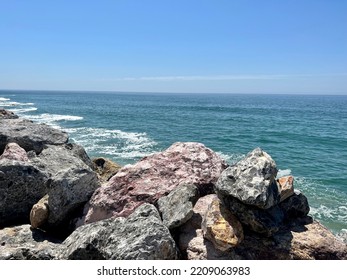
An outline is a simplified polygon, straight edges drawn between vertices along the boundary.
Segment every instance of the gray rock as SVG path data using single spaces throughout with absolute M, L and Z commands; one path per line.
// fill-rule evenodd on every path
M 64 145 L 67 150 L 70 150 L 73 155 L 80 159 L 88 166 L 93 170 L 96 170 L 92 161 L 89 157 L 84 148 L 80 145 L 73 143 L 69 143 Z
M 195 185 L 189 184 L 183 184 L 171 192 L 168 196 L 160 198 L 158 201 L 158 207 L 160 212 L 162 216 L 163 222 L 169 229 L 175 228 L 183 224 L 193 216 L 193 208 L 195 204 L 199 197 L 199 193 L 198 189 Z
M 55 253 L 59 246 L 60 240 L 55 239 L 48 236 L 43 232 L 39 230 L 30 228 L 30 225 L 20 225 L 22 226 L 11 227 L 0 230 L 0 260 L 47 260 L 55 258 Z
M 286 199 L 279 204 L 279 206 L 282 210 L 285 215 L 286 220 L 289 221 L 294 220 L 297 218 L 301 218 L 307 216 L 310 210 L 310 208 L 306 196 L 302 194 L 299 190 L 294 190 L 294 195 L 291 196 Z
M 246 204 L 263 209 L 267 209 L 277 204 L 280 198 L 276 181 L 277 169 L 274 160 L 265 152 L 259 148 L 257 148 L 249 153 L 246 157 L 224 171 L 219 178 L 215 187 L 215 191 L 219 196 L 234 197 Z
M 6 159 L 2 159 L 0 162 L 0 226 L 4 226 L 12 224 L 25 223 L 29 223 L 29 214 L 33 205 L 47 193 L 47 188 L 48 174 L 39 169 L 39 168 L 30 162 L 22 162 Z
M 16 119 L 19 117 L 13 113 L 13 112 L 5 110 L 6 109 L 0 109 L 0 120 L 3 119 Z
M 71 218 L 71 214 L 77 209 L 82 207 L 90 198 L 93 193 L 100 185 L 97 175 L 84 161 L 71 152 L 70 146 L 63 145 L 59 146 L 47 145 L 40 155 L 32 159 L 32 162 L 38 166 L 48 175 L 49 179 L 47 185 L 47 192 L 49 196 L 48 202 L 49 214 L 47 222 L 48 227 L 56 228 L 57 227 L 64 226 Z
M 268 209 L 261 209 L 257 207 L 244 204 L 239 200 L 231 196 L 227 197 L 223 196 L 219 196 L 224 205 L 234 214 L 235 214 L 242 224 L 254 231 L 262 234 L 266 236 L 271 236 L 280 229 L 283 223 L 285 216 L 282 209 L 277 205 L 272 207 Z
M 163 224 L 157 210 L 153 205 L 147 204 L 143 204 L 134 211 L 131 215 L 126 218 L 121 217 L 108 219 L 82 226 L 75 230 L 64 242 L 58 255 L 58 259 L 90 259 L 147 260 L 154 260 L 177 259 L 177 252 L 175 243 L 170 234 L 169 230 Z
M 55 145 L 60 145 L 68 142 L 68 137 L 67 133 L 61 131 L 53 128 L 47 125 L 35 123 L 29 120 L 20 118 L 0 118 L 0 153 L 3 152 L 6 145 L 11 142 L 16 143 L 27 151 L 34 150 L 38 154 L 42 151 L 46 144 Z

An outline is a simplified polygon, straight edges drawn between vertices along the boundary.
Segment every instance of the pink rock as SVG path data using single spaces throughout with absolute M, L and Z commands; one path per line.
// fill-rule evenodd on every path
M 144 158 L 136 164 L 125 166 L 105 184 L 95 191 L 89 203 L 89 207 L 85 219 L 85 223 L 93 222 L 114 216 L 118 217 L 121 216 L 125 217 L 132 213 L 138 206 L 146 202 L 151 203 L 155 203 L 159 198 L 168 194 L 174 189 L 183 183 L 192 184 L 196 185 L 202 194 L 209 193 L 216 182 L 221 173 L 226 167 L 226 163 L 217 154 L 200 143 L 187 142 L 185 143 L 179 142 L 174 144 L 166 150 L 162 152 L 154 154 Z
M 8 143 L 5 148 L 4 152 L 3 153 L 0 157 L 0 160 L 3 159 L 15 160 L 24 162 L 28 162 L 29 160 L 26 151 L 17 144 L 15 143 Z

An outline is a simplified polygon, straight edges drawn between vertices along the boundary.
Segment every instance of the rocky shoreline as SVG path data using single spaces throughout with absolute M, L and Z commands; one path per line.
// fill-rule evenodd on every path
M 290 176 L 277 178 L 277 166 L 272 157 L 260 148 L 253 149 L 245 158 L 230 166 L 213 151 L 200 143 L 184 142 L 175 143 L 166 150 L 146 157 L 134 164 L 122 167 L 105 158 L 90 159 L 82 146 L 68 142 L 68 136 L 65 132 L 21 118 L 8 111 L 0 110 L 0 259 L 82 259 L 182 259 L 201 260 L 244 259 L 248 260 L 271 259 L 347 259 L 347 245 L 317 221 L 309 217 L 309 207 L 306 196 L 294 188 L 294 178 Z

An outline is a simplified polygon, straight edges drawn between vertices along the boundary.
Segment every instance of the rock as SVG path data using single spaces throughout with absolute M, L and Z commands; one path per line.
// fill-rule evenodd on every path
M 279 197 L 278 188 L 276 182 L 277 169 L 274 160 L 265 152 L 259 148 L 256 148 L 245 157 L 234 165 L 224 170 L 217 183 L 215 189 L 216 193 L 220 196 L 230 197 L 234 197 L 246 204 L 263 209 L 267 209 L 275 205 L 279 202 Z
M 178 228 L 177 236 L 177 243 L 183 258 L 190 260 L 215 260 L 238 259 L 231 252 L 227 251 L 223 251 L 216 249 L 212 242 L 204 238 L 202 228 L 201 230 L 201 225 L 207 211 L 210 205 L 214 200 L 218 199 L 215 194 L 211 194 L 203 197 L 199 198 L 194 207 L 193 210 L 194 213 L 191 219 L 186 222 L 185 224 Z
M 213 187 L 222 171 L 226 166 L 225 162 L 216 153 L 199 143 L 183 143 L 179 142 L 174 144 L 165 151 L 144 158 L 135 164 L 125 166 L 103 186 L 95 191 L 89 203 L 89 208 L 85 220 L 88 223 L 112 217 L 127 216 L 133 212 L 138 206 L 146 202 L 154 204 L 161 197 L 166 195 L 183 183 L 196 185 L 201 195 L 204 195 L 213 191 Z
M 92 194 L 100 185 L 96 173 L 87 166 L 82 159 L 76 156 L 69 146 L 64 146 L 46 145 L 39 155 L 30 157 L 30 161 L 16 161 L 2 158 L 0 166 L 0 224 L 4 226 L 19 223 L 29 223 L 30 210 L 44 195 L 49 194 L 48 204 L 49 210 L 49 216 L 47 222 L 47 226 L 51 228 L 65 228 L 75 211 L 83 207 L 85 203 L 89 200 Z
M 283 177 L 282 177 L 277 180 L 280 196 L 280 202 L 281 202 L 294 194 L 294 177 L 292 176 L 285 176 Z
M 46 195 L 41 199 L 34 205 L 33 206 L 30 212 L 30 223 L 33 228 L 39 228 L 47 222 L 49 215 L 48 199 L 48 195 Z
M 187 238 L 187 240 L 183 240 L 181 236 L 181 242 L 186 243 L 186 258 L 189 260 L 227 260 L 238 259 L 231 252 L 227 251 L 221 251 L 215 248 L 212 242 L 204 238 L 203 233 L 201 229 L 198 229 L 190 233 L 192 235 L 184 235 L 183 238 Z
M 310 210 L 310 208 L 306 196 L 302 194 L 299 190 L 295 190 L 293 195 L 289 197 L 280 203 L 279 206 L 282 210 L 285 215 L 286 220 L 289 221 L 293 220 L 297 218 L 301 218 L 307 216 Z
M 84 148 L 81 146 L 77 144 L 73 143 L 69 143 L 64 145 L 67 150 L 70 150 L 73 155 L 80 159 L 89 167 L 93 170 L 95 171 L 95 167 L 92 161 L 87 154 Z
M 104 182 L 106 182 L 113 176 L 121 169 L 121 166 L 115 163 L 110 160 L 105 158 L 99 157 L 100 158 L 95 158 L 91 161 L 93 162 L 94 168 L 100 177 L 100 179 Z
M 6 109 L 0 109 L 0 120 L 3 119 L 16 119 L 19 117 L 13 113 L 13 112 L 5 110 Z
M 201 227 L 205 238 L 212 242 L 215 248 L 221 251 L 226 251 L 233 247 L 234 247 L 241 243 L 244 237 L 243 234 L 243 229 L 241 224 L 236 217 L 227 210 L 221 203 L 217 197 L 211 203 L 208 208 L 203 218 Z
M 178 231 L 177 235 L 178 237 L 177 243 L 180 251 L 183 256 L 187 257 L 190 253 L 190 249 L 192 250 L 192 254 L 194 255 L 198 252 L 206 251 L 206 249 L 195 248 L 192 244 L 196 244 L 196 242 L 191 240 L 197 236 L 197 230 L 201 230 L 201 236 L 202 242 L 197 241 L 198 244 L 204 244 L 203 238 L 204 240 L 203 235 L 201 229 L 202 220 L 209 206 L 213 199 L 217 197 L 215 194 L 210 194 L 199 198 L 195 205 L 193 209 L 193 214 L 191 218 L 176 231 Z M 193 248 L 189 249 L 189 246 L 193 246 Z M 211 242 L 211 247 L 214 248 L 212 244 Z
M 29 214 L 33 205 L 47 193 L 47 188 L 48 174 L 42 171 L 31 162 L 21 162 L 2 158 L 0 162 L 0 226 L 7 226 L 12 224 L 29 223 Z
M 5 148 L 4 152 L 3 153 L 0 157 L 0 161 L 2 159 L 14 160 L 26 162 L 29 161 L 26 151 L 17 144 L 15 143 L 8 143 Z
M 83 208 L 84 204 L 88 201 L 93 193 L 100 185 L 96 173 L 78 157 L 77 157 L 71 152 L 70 148 L 64 145 L 60 146 L 47 145 L 40 155 L 33 159 L 31 161 L 41 168 L 40 169 L 49 174 L 49 179 L 47 182 L 47 193 L 49 196 L 48 200 L 49 216 L 47 222 L 47 226 L 50 228 L 65 227 L 67 223 L 71 220 L 73 213 L 80 208 Z
M 323 259 L 328 260 L 343 260 L 347 259 L 347 245 L 342 242 L 338 239 L 327 229 L 318 222 L 313 220 L 313 222 L 308 219 L 306 222 L 296 224 L 278 232 L 272 237 L 264 237 L 253 232 L 246 232 L 244 241 L 239 246 L 232 249 L 233 253 L 242 259 L 253 260 L 259 260 L 263 259 L 272 260 L 288 260 L 292 259 L 301 260 L 308 260 L 312 259 L 321 260 Z
M 318 222 L 314 221 L 313 223 L 307 224 L 303 227 L 300 228 L 298 227 L 293 228 L 291 232 L 293 236 L 291 243 L 289 254 L 289 257 L 295 259 L 308 259 L 343 260 L 347 260 L 347 245 L 342 242 L 335 237 L 330 231 Z M 279 240 L 285 243 L 285 241 L 281 235 L 277 235 Z
M 183 184 L 178 187 L 171 192 L 168 196 L 160 198 L 158 201 L 158 206 L 160 214 L 161 213 L 164 225 L 171 229 L 175 228 L 183 224 L 193 216 L 193 208 L 195 204 L 199 197 L 199 193 L 197 188 L 195 185 Z
M 158 212 L 154 206 L 149 204 L 143 204 L 134 211 L 131 215 L 126 218 L 121 217 L 108 219 L 82 226 L 75 230 L 64 242 L 61 250 L 58 256 L 59 259 L 85 259 L 132 260 L 156 260 L 177 259 L 177 252 L 174 240 L 172 238 L 168 229 L 163 225 Z
M 59 246 L 60 240 L 55 239 L 47 236 L 47 234 L 40 230 L 30 228 L 30 225 L 22 225 L 19 226 L 7 228 L 0 230 L 0 260 L 47 260 L 54 259 L 56 250 Z
M 46 144 L 55 145 L 61 145 L 67 143 L 68 139 L 67 133 L 61 131 L 44 124 L 33 123 L 32 121 L 20 118 L 0 118 L 0 153 L 2 153 L 6 145 L 11 142 L 16 143 L 27 151 L 34 150 L 38 155 L 43 150 Z
M 190 226 L 191 226 L 195 229 L 201 229 L 201 225 L 204 217 L 208 209 L 212 202 L 216 199 L 218 199 L 216 194 L 210 194 L 199 198 L 195 205 L 193 209 L 193 215 L 191 219 L 190 218 L 189 223 L 184 224 Z
M 280 229 L 283 223 L 285 216 L 283 212 L 282 208 L 276 205 L 268 209 L 261 209 L 257 207 L 244 204 L 236 198 L 234 198 L 231 196 L 227 197 L 223 196 L 218 198 L 220 198 L 227 209 L 233 213 L 239 220 L 243 225 L 254 231 L 262 234 L 266 236 L 271 236 Z

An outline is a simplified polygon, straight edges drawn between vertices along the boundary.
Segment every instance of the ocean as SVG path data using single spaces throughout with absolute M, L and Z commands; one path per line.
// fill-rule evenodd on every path
M 69 133 L 70 141 L 82 144 L 91 157 L 101 156 L 109 158 L 122 165 L 133 163 L 145 156 L 165 149 L 176 141 L 188 141 L 201 142 L 218 153 L 231 164 L 240 159 L 256 147 L 260 147 L 270 154 L 277 163 L 280 175 L 292 174 L 295 179 L 295 188 L 303 192 L 308 198 L 311 209 L 310 214 L 336 234 L 347 235 L 347 96 L 315 95 L 219 94 L 183 94 L 87 92 L 33 91 L 12 91 L 0 90 L 0 107 L 13 111 L 18 115 L 62 129 Z

